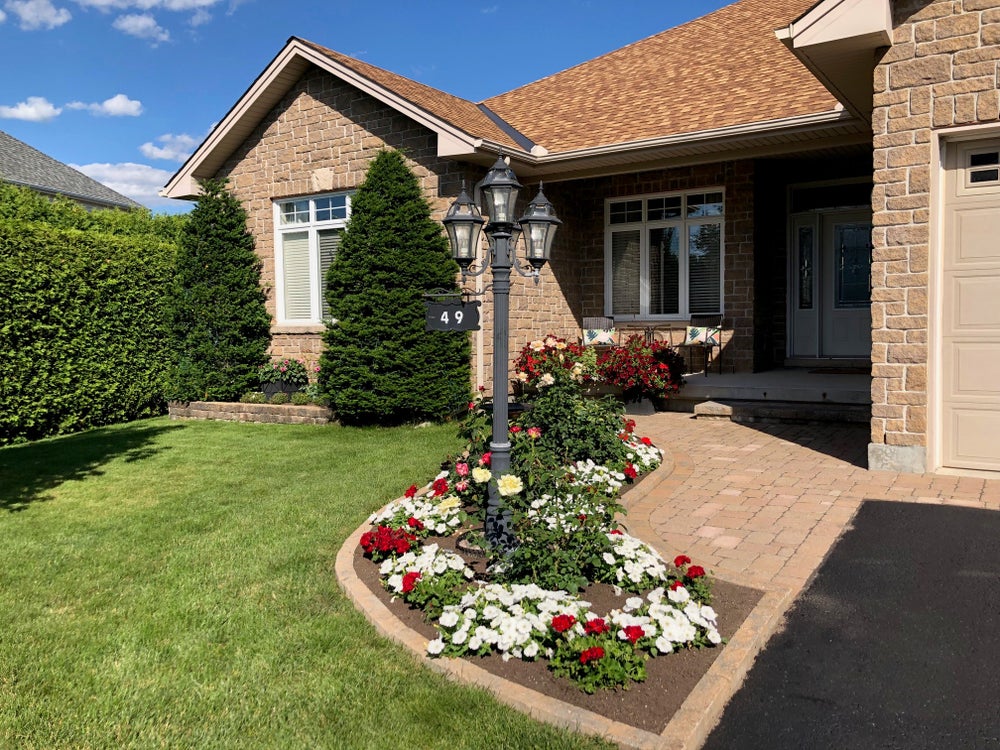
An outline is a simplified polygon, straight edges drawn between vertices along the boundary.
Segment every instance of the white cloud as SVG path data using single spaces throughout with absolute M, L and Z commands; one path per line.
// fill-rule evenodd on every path
M 5 4 L 5 8 L 13 13 L 19 18 L 21 28 L 25 30 L 52 29 L 67 23 L 72 17 L 71 13 L 65 8 L 56 8 L 50 0 L 8 0 Z
M 129 14 L 118 17 L 112 24 L 114 28 L 127 34 L 143 39 L 150 39 L 154 44 L 169 41 L 170 37 L 169 32 L 158 24 L 152 15 L 146 14 Z
M 32 96 L 13 106 L 0 105 L 0 118 L 15 119 L 36 122 L 43 122 L 53 119 L 61 113 L 61 108 L 56 107 L 43 97 Z
M 68 109 L 81 110 L 87 110 L 96 115 L 111 116 L 138 116 L 142 114 L 143 110 L 141 101 L 129 99 L 125 94 L 118 94 L 100 103 L 71 102 L 65 105 Z
M 198 9 L 191 17 L 189 20 L 189 26 L 196 27 L 206 24 L 212 20 L 212 15 L 203 9 Z
M 190 156 L 198 142 L 194 137 L 186 134 L 164 134 L 155 139 L 164 146 L 157 146 L 150 142 L 145 143 L 140 146 L 141 153 L 148 158 L 183 162 Z
M 0 10 L 0 23 L 4 22 L 5 18 L 6 20 L 6 15 L 3 10 Z
M 83 7 L 95 8 L 102 11 L 134 9 L 144 11 L 159 9 L 171 11 L 185 11 L 211 7 L 218 4 L 224 0 L 74 0 L 77 4 Z
M 158 191 L 165 185 L 172 175 L 169 171 L 155 168 L 148 165 L 128 162 L 122 163 L 94 163 L 83 165 L 69 164 L 74 168 L 112 189 L 148 207 L 166 209 L 179 207 L 181 203 L 158 196 Z

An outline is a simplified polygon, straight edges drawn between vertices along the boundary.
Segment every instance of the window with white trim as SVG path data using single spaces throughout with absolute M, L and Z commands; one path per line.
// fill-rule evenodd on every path
M 278 323 L 295 325 L 318 324 L 330 319 L 330 312 L 324 298 L 325 280 L 326 273 L 335 257 L 342 233 L 350 216 L 351 196 L 348 192 L 274 201 L 276 288 L 277 315 Z
M 715 189 L 606 200 L 605 209 L 605 312 L 618 320 L 686 318 L 693 315 L 722 313 L 724 195 L 721 189 Z

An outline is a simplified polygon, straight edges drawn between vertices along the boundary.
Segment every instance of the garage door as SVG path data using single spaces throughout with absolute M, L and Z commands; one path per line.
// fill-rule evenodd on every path
M 952 468 L 1000 471 L 1000 139 L 949 143 L 946 154 L 946 179 L 942 266 L 941 458 L 943 466 Z

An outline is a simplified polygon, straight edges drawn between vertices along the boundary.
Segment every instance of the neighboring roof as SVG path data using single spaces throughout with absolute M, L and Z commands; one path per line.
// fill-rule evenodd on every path
M 129 209 L 142 208 L 141 204 L 109 188 L 75 169 L 52 158 L 4 132 L 0 130 L 0 180 L 27 187 L 48 194 L 57 194 L 92 206 Z
M 194 197 L 200 179 L 213 176 L 305 72 L 315 66 L 356 87 L 436 132 L 439 155 L 490 164 L 501 147 L 517 161 L 522 176 L 556 179 L 634 168 L 638 165 L 670 165 L 860 143 L 870 139 L 870 126 L 847 112 L 821 82 L 778 40 L 774 30 L 787 27 L 811 8 L 817 0 L 740 0 L 711 14 L 478 104 L 465 100 L 293 36 L 162 191 L 167 197 Z
M 775 37 L 774 29 L 785 26 L 811 7 L 817 0 L 742 0 L 696 20 L 660 33 L 531 84 L 486 100 L 485 104 L 512 125 L 552 153 L 570 151 L 757 122 L 776 120 L 835 110 L 838 101 Z

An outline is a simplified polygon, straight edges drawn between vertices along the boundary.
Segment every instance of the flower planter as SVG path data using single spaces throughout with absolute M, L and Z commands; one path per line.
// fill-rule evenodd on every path
M 276 381 L 274 382 L 261 384 L 261 391 L 269 398 L 278 393 L 282 393 L 291 394 L 299 391 L 303 389 L 301 386 L 283 381 Z

